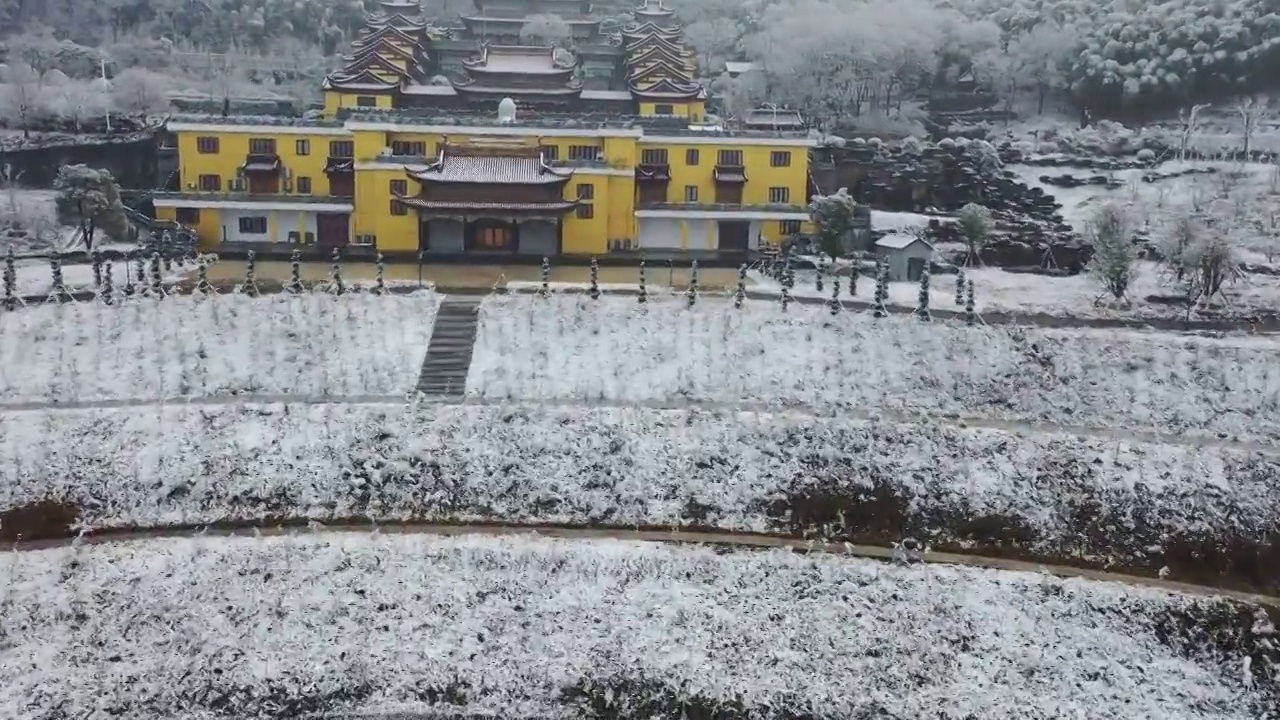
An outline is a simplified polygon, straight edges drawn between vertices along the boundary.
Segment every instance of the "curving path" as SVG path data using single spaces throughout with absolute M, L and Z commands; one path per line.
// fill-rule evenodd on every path
M 297 532 L 415 534 L 445 536 L 535 536 L 568 540 L 612 540 L 674 544 L 698 544 L 728 546 L 744 549 L 785 549 L 881 560 L 899 560 L 902 554 L 891 547 L 830 543 L 768 535 L 673 530 L 669 531 L 529 526 L 502 524 L 463 524 L 392 522 L 384 523 L 323 525 L 313 522 L 308 528 L 252 525 L 201 528 L 183 527 L 110 531 L 54 540 L 24 541 L 0 548 L 0 552 L 28 552 L 59 548 L 177 538 L 216 537 L 278 536 Z M 1226 598 L 1280 609 L 1280 597 L 1270 596 L 1107 571 L 980 556 L 927 551 L 912 554 L 911 560 L 918 562 L 1044 574 L 1062 578 L 1075 578 L 1123 584 L 1199 596 Z
M 364 395 L 342 396 L 293 394 L 253 394 L 203 397 L 119 399 L 61 402 L 0 402 L 0 413 L 11 412 L 179 407 L 192 406 L 224 406 L 244 404 L 353 405 L 379 405 L 396 404 L 438 406 L 466 405 L 479 406 L 536 406 L 562 408 L 599 408 L 708 411 L 789 414 L 818 418 L 837 416 L 862 420 L 901 423 L 925 422 L 956 427 L 1072 435 L 1110 441 L 1123 441 L 1222 449 L 1235 451 L 1280 454 L 1280 444 L 1263 441 L 1237 441 L 1204 434 L 1163 433 L 1151 430 L 1064 425 L 979 416 L 872 409 L 862 407 L 822 410 L 808 405 L 789 405 L 749 402 L 649 401 L 623 401 L 560 399 L 513 401 L 472 396 L 460 400 L 453 396 L 430 395 L 412 392 L 401 395 Z

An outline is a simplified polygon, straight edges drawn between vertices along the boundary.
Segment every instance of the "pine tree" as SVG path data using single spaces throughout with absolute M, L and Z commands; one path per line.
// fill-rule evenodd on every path
M 920 285 L 918 301 L 918 306 L 916 312 L 917 317 L 923 321 L 931 321 L 931 316 L 929 308 L 930 290 L 930 274 L 927 265 L 922 272 L 920 279 Z
M 376 257 L 376 275 L 375 286 L 373 291 L 375 295 L 382 296 L 386 295 L 388 291 L 385 282 L 385 259 L 383 254 L 379 252 Z
M 850 267 L 849 296 L 852 298 L 856 297 L 857 293 L 857 284 L 859 272 L 859 259 L 855 256 L 852 261 Z
M 291 253 L 290 270 L 290 281 L 286 287 L 286 291 L 291 294 L 297 295 L 302 293 L 304 289 L 300 277 L 300 258 L 301 254 L 299 249 L 295 248 Z
M 966 282 L 966 278 L 963 269 L 960 269 L 957 275 L 955 287 L 955 305 L 960 306 L 964 305 Z
M 816 276 L 815 286 L 818 293 L 823 292 L 824 288 L 823 276 L 825 268 L 825 262 L 820 258 L 815 265 L 816 269 L 815 278 Z
M 153 252 L 150 259 L 151 291 L 152 295 L 158 299 L 165 295 L 162 280 L 161 258 L 159 252 Z
M 17 304 L 17 299 L 15 294 L 16 284 L 16 272 L 14 252 L 12 245 L 10 245 L 7 251 L 4 264 L 3 280 L 4 290 L 4 306 L 6 310 L 11 311 L 16 310 Z
M 790 250 L 784 255 L 783 268 L 783 276 L 782 283 L 783 287 L 789 291 L 795 288 L 795 271 Z
M 104 266 L 104 272 L 102 286 L 99 295 L 105 305 L 110 306 L 115 302 L 114 293 L 113 266 L 111 261 L 107 260 Z
M 745 263 L 740 265 L 736 290 L 734 300 L 734 305 L 735 309 L 742 309 L 746 295 L 745 291 L 746 289 L 747 267 Z
M 341 252 L 339 248 L 335 248 L 332 255 L 331 276 L 331 284 L 332 292 L 336 295 L 341 296 L 345 294 L 346 290 L 341 271 Z
M 100 288 L 103 283 L 103 278 L 102 274 L 103 268 L 103 262 L 102 253 L 98 250 L 94 250 L 92 254 L 92 262 L 93 282 L 95 288 Z
M 146 274 L 145 261 L 141 254 L 135 254 L 133 263 L 136 282 L 138 286 L 138 294 L 144 294 L 146 289 Z
M 839 298 L 840 286 L 838 274 L 832 278 L 832 294 L 828 304 L 830 312 L 833 316 L 838 314 L 841 310 L 841 306 Z
M 598 279 L 598 273 L 599 271 L 596 257 L 592 257 L 590 267 L 590 285 L 589 294 L 592 300 L 598 300 L 600 297 L 600 291 Z
M 196 291 L 202 295 L 214 295 L 214 286 L 209 285 L 209 259 L 202 257 L 196 260 L 196 272 L 198 278 L 196 282 Z
M 133 273 L 133 268 L 135 257 L 133 253 L 129 253 L 124 260 L 125 279 L 126 281 L 123 291 L 124 297 L 132 297 L 136 292 Z
M 50 256 L 50 264 L 52 279 L 52 283 L 50 297 L 54 299 L 58 302 L 66 302 L 71 299 L 65 286 L 60 257 L 56 254 Z
M 542 260 L 541 269 L 541 284 L 539 294 L 542 298 L 548 298 L 550 293 L 549 283 L 550 271 L 549 257 L 544 256 Z
M 876 285 L 874 299 L 874 317 L 879 318 L 883 318 L 887 317 L 888 281 L 889 275 L 888 264 L 886 258 L 882 258 L 877 262 L 876 277 Z
M 172 257 L 174 241 L 169 231 L 165 230 L 162 234 L 160 240 L 160 250 L 163 260 L 165 273 L 172 272 Z
M 256 254 L 253 250 L 249 250 L 246 257 L 245 282 L 243 286 L 243 292 L 251 297 L 256 297 L 260 294 L 256 281 Z
M 688 307 L 692 308 L 696 302 L 698 278 L 697 277 L 698 265 L 695 259 L 691 265 L 690 278 L 688 287 L 686 292 Z
M 965 308 L 966 324 L 972 326 L 977 324 L 978 320 L 975 305 L 974 295 L 975 293 L 974 281 L 970 278 L 967 283 L 967 292 L 965 300 Z
M 647 293 L 645 273 L 645 263 L 644 259 L 641 259 L 638 266 L 639 276 L 637 299 L 639 303 L 643 304 L 647 303 Z

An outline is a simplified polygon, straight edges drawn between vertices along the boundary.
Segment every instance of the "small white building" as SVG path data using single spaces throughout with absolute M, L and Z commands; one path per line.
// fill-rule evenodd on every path
M 887 261 L 889 281 L 918 281 L 934 255 L 934 247 L 927 241 L 915 235 L 894 233 L 875 241 L 877 259 L 883 258 Z

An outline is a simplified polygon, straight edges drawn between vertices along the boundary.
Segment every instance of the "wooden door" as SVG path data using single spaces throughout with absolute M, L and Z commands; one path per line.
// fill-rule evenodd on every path
M 322 247 L 329 248 L 338 248 L 346 246 L 350 242 L 349 229 L 349 214 L 343 213 L 318 213 L 317 218 L 317 244 Z
M 642 181 L 637 183 L 638 189 L 638 204 L 642 205 L 666 203 L 668 183 L 656 181 Z
M 329 175 L 330 196 L 339 197 L 354 197 L 354 175 L 351 173 L 335 173 Z
M 715 184 L 716 203 L 729 204 L 741 204 L 743 195 L 743 184 L 739 183 L 724 183 L 723 182 Z
M 750 237 L 750 221 L 718 221 L 718 249 L 725 251 L 744 252 L 748 250 Z
M 279 175 L 272 173 L 247 173 L 247 187 L 250 194 L 266 195 L 279 193 Z

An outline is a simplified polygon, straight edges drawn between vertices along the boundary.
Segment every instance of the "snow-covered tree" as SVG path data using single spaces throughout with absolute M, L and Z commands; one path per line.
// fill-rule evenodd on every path
M 303 286 L 300 277 L 300 270 L 301 254 L 299 249 L 296 248 L 291 251 L 290 266 L 290 278 L 289 282 L 285 287 L 286 292 L 296 295 L 303 293 Z M 202 272 L 205 265 L 202 261 L 200 265 Z
M 376 256 L 376 269 L 375 286 L 373 290 L 374 295 L 383 296 L 388 295 L 388 289 L 385 280 L 385 257 L 380 251 Z
M 598 263 L 595 257 L 592 256 L 590 266 L 590 276 L 589 295 L 592 300 L 599 300 L 601 293 L 599 285 L 599 270 Z
M 38 105 L 41 95 L 41 78 L 27 63 L 18 60 L 7 63 L 0 72 L 0 120 L 12 127 L 20 127 L 27 131 L 33 119 L 38 113 Z
M 821 248 L 833 261 L 840 256 L 854 226 L 857 204 L 846 188 L 840 188 L 837 192 L 827 195 L 814 195 L 809 205 L 809 215 L 817 227 Z
M 1240 119 L 1240 130 L 1243 143 L 1243 158 L 1246 162 L 1250 156 L 1253 138 L 1258 128 L 1271 115 L 1271 108 L 1269 104 L 1251 96 L 1243 99 L 1235 108 Z
M 1124 299 L 1134 277 L 1137 254 L 1133 241 L 1130 222 L 1124 211 L 1116 205 L 1108 204 L 1098 209 L 1086 226 L 1085 236 L 1093 246 L 1094 254 L 1088 266 L 1089 273 L 1117 300 Z
M 570 26 L 561 16 L 553 14 L 536 14 L 528 17 L 520 32 L 521 41 L 546 45 L 557 45 L 569 39 L 572 35 Z
M 695 259 L 691 264 L 689 282 L 686 293 L 688 307 L 691 308 L 695 305 L 698 293 L 698 264 Z
M 341 296 L 346 294 L 346 286 L 341 271 L 341 251 L 338 247 L 333 250 L 330 277 L 330 287 L 332 292 L 336 295 Z
M 170 107 L 168 95 L 173 82 L 164 75 L 141 68 L 131 68 L 124 71 L 112 80 L 112 97 L 114 108 L 125 113 L 150 114 L 164 113 Z
M 83 229 L 87 247 L 93 248 L 95 229 L 101 228 L 111 240 L 126 241 L 129 226 L 119 194 L 119 188 L 110 171 L 78 164 L 62 166 L 54 182 L 56 211 L 60 220 L 68 224 L 77 224 Z
M 886 306 L 888 298 L 889 273 L 887 259 L 883 257 L 877 262 L 876 277 L 876 285 L 874 297 L 874 317 L 879 318 L 883 318 L 887 316 L 887 308 Z
M 967 250 L 964 265 L 968 266 L 975 262 L 981 264 L 981 252 L 989 240 L 994 224 L 990 211 L 984 206 L 974 203 L 969 203 L 962 207 L 957 217 L 957 221 L 962 237 L 966 240 Z
M 745 300 L 746 294 L 747 264 L 741 264 L 739 270 L 737 283 L 734 298 L 734 303 L 735 309 L 742 309 Z
M 638 285 L 637 300 L 639 304 L 647 304 L 647 289 L 646 284 L 645 261 L 641 258 L 638 268 Z
M 929 307 L 930 297 L 930 274 L 927 265 L 922 271 L 920 278 L 920 282 L 916 314 L 917 318 L 923 321 L 931 321 L 931 315 Z
M 968 279 L 967 284 L 967 290 L 965 298 L 965 310 L 966 324 L 972 326 L 977 324 L 977 315 L 975 307 L 975 285 L 973 279 Z
M 544 255 L 541 265 L 541 284 L 539 290 L 539 295 L 544 298 L 549 297 L 550 291 L 549 285 L 550 267 L 549 258 Z
M 960 270 L 956 276 L 955 287 L 955 305 L 960 306 L 964 305 L 966 282 L 966 277 L 964 271 Z

